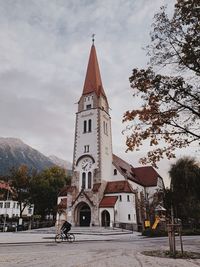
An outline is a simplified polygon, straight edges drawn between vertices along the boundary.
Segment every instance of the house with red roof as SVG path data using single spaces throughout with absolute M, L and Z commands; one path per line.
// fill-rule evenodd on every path
M 71 186 L 63 189 L 59 196 L 58 203 L 59 219 L 63 209 L 65 213 L 64 218 L 71 222 L 72 225 L 83 226 L 115 226 L 120 225 L 124 227 L 137 230 L 139 225 L 148 217 L 147 206 L 152 202 L 156 193 L 164 189 L 164 184 L 162 178 L 153 167 L 149 166 L 136 168 L 113 153 L 110 109 L 108 101 L 102 81 L 95 46 L 93 41 L 90 52 L 88 64 L 84 83 L 82 93 L 78 102 L 78 107 L 76 116 L 73 161 L 73 174 Z
M 20 206 L 17 199 L 17 195 L 14 188 L 11 187 L 10 184 L 4 181 L 0 181 L 0 217 L 2 220 L 6 217 L 7 218 L 16 218 L 20 216 Z M 33 215 L 34 211 L 34 205 L 32 204 L 27 206 L 26 206 L 22 214 L 22 216 L 26 217 L 30 217 Z

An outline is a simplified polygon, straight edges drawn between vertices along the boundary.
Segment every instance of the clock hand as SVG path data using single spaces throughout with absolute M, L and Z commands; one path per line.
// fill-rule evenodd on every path
M 86 167 L 87 167 L 88 163 L 86 163 L 83 167 L 84 171 Z
M 85 168 L 88 166 L 88 163 L 86 163 Z

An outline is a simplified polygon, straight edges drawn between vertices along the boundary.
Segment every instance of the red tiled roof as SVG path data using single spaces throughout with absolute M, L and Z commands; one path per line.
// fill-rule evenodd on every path
M 133 166 L 120 158 L 114 154 L 113 155 L 113 164 L 120 173 L 127 178 L 133 180 L 133 181 L 135 180 L 138 184 L 139 182 L 136 178 L 133 171 L 134 170 Z
M 99 207 L 114 207 L 118 197 L 116 196 L 104 196 L 99 205 Z
M 158 177 L 160 177 L 158 173 L 156 171 L 152 166 L 146 166 L 142 167 L 134 168 L 134 172 L 136 176 L 144 186 L 157 186 L 157 181 Z
M 106 96 L 103 87 L 100 72 L 97 58 L 95 46 L 93 45 L 92 45 L 90 53 L 88 65 L 86 74 L 85 83 L 84 81 L 83 95 L 86 94 L 88 94 L 94 92 L 99 96 L 101 93 L 106 99 Z
M 127 180 L 123 180 L 125 181 L 118 181 L 108 182 L 105 189 L 104 194 L 113 193 L 132 193 L 134 192 Z
M 147 166 L 135 168 L 131 165 L 117 156 L 113 154 L 113 164 L 120 173 L 125 177 L 130 180 L 139 184 L 143 186 L 148 186 L 146 187 L 152 186 L 156 186 L 157 184 L 157 178 L 161 176 L 156 172 L 152 166 Z
M 1 181 L 0 182 L 0 189 L 10 190 L 8 191 L 12 192 L 12 190 L 9 184 L 5 182 Z

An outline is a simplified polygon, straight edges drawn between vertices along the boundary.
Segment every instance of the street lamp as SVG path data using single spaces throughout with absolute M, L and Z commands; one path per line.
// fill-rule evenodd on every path
M 3 227 L 3 231 L 4 233 L 6 229 L 6 225 L 7 213 L 7 203 L 9 202 L 7 202 L 9 198 L 9 187 L 7 187 L 7 191 L 5 205 L 4 221 Z

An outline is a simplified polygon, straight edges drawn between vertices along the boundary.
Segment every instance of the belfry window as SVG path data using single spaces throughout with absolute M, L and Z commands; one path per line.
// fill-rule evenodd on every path
M 86 185 L 86 174 L 84 171 L 82 174 L 82 189 L 85 189 Z
M 88 121 L 84 120 L 83 132 L 86 133 L 87 131 L 87 122 Z
M 92 130 L 92 121 L 93 120 L 89 119 L 88 124 L 88 132 L 91 132 Z
M 88 172 L 88 189 L 91 189 L 92 185 L 92 176 L 91 172 Z
M 114 169 L 114 175 L 117 175 L 117 169 Z
M 84 120 L 83 125 L 83 133 L 91 132 L 92 130 L 92 121 L 90 118 L 87 122 L 87 120 Z
M 89 105 L 86 105 L 86 109 L 91 109 L 92 108 L 91 104 L 87 104 Z

